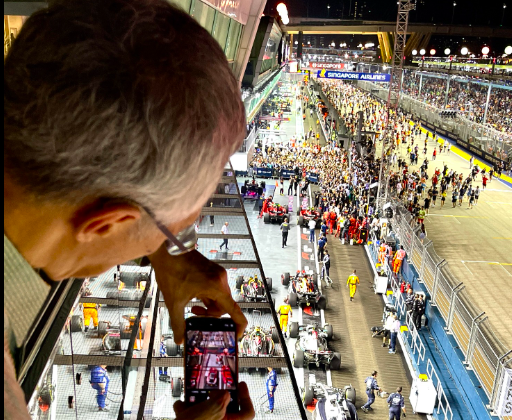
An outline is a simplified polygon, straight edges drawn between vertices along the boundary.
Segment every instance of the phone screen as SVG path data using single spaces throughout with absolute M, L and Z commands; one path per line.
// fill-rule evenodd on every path
M 231 395 L 231 401 L 228 407 L 228 412 L 238 412 L 238 397 L 237 393 L 238 377 L 238 354 L 235 323 L 229 318 L 216 318 L 192 317 L 187 319 L 186 324 L 185 362 L 185 396 L 187 404 L 194 404 L 207 400 L 211 390 L 228 390 Z

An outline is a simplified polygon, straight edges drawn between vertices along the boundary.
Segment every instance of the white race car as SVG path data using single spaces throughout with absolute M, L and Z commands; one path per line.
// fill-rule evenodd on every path
M 358 420 L 358 417 L 355 405 L 356 401 L 356 391 L 351 385 L 344 388 L 340 389 L 317 383 L 309 388 L 304 395 L 304 404 L 307 406 L 312 404 L 314 399 L 318 399 L 313 413 L 313 420 Z

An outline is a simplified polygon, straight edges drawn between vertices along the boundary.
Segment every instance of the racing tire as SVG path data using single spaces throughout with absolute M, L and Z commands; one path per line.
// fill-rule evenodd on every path
M 238 276 L 236 280 L 236 289 L 239 290 L 240 290 L 242 285 L 244 281 L 244 280 L 243 276 Z
M 99 338 L 103 338 L 107 333 L 107 329 L 109 328 L 109 323 L 105 321 L 100 321 L 98 324 L 98 336 Z
M 282 285 L 287 286 L 289 285 L 290 279 L 290 273 L 286 272 L 288 273 L 284 273 L 282 277 Z
M 330 340 L 333 338 L 333 326 L 331 324 L 327 324 L 325 327 L 327 335 L 327 339 Z
M 347 400 L 347 405 L 349 412 L 350 416 L 350 420 L 358 420 L 357 410 L 355 404 L 354 402 L 354 404 L 348 401 Z
M 272 278 L 267 277 L 266 280 L 269 291 L 272 291 Z
M 277 328 L 273 328 L 272 331 L 272 339 L 275 345 L 276 344 L 280 342 L 278 331 Z
M 294 355 L 293 364 L 295 368 L 303 368 L 304 366 L 304 352 L 301 350 L 296 349 Z
M 179 346 L 171 339 L 167 339 L 165 342 L 166 348 L 166 352 L 168 356 L 173 357 L 174 357 L 179 355 Z
M 289 296 L 289 305 L 292 307 L 297 307 L 298 301 L 298 297 L 296 293 L 292 292 L 291 292 Z
M 344 396 L 348 403 L 349 402 L 350 402 L 355 405 L 356 403 L 357 396 L 356 395 L 356 389 L 351 385 L 347 386 L 345 386 L 344 391 Z
M 299 323 L 297 322 L 292 322 L 289 327 L 289 331 L 291 339 L 292 338 L 297 338 L 299 334 Z
M 270 217 L 271 216 L 267 213 L 265 214 L 264 215 L 263 220 L 265 224 L 269 224 L 271 222 Z
M 337 352 L 334 352 L 333 357 L 329 365 L 329 368 L 332 370 L 339 370 L 341 367 L 341 354 Z
M 177 378 L 173 380 L 172 387 L 172 396 L 176 398 L 182 397 L 181 396 L 183 387 L 182 380 L 181 378 Z
M 313 403 L 314 397 L 314 391 L 310 386 L 305 392 L 304 401 L 304 405 L 307 406 L 311 405 Z
M 74 315 L 71 317 L 70 326 L 70 330 L 72 333 L 75 332 L 83 332 L 84 328 L 84 324 L 83 317 L 80 315 Z
M 299 216 L 298 218 L 297 225 L 299 226 L 303 226 L 304 224 L 304 218 L 303 216 Z
M 324 296 L 320 296 L 319 300 L 318 301 L 318 308 L 322 310 L 325 310 L 327 307 L 327 298 Z

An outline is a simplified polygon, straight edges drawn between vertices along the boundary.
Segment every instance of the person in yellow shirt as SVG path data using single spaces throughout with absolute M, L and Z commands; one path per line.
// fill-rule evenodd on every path
M 92 317 L 94 329 L 98 328 L 98 311 L 99 305 L 94 303 L 83 303 L 83 315 L 84 319 L 85 331 L 88 331 L 89 325 Z
M 280 315 L 280 327 L 283 333 L 285 338 L 287 338 L 288 323 L 289 315 L 293 314 L 292 313 L 292 310 L 287 298 L 285 298 L 282 305 L 279 308 L 277 313 Z
M 352 274 L 348 277 L 347 284 L 349 288 L 350 294 L 350 301 L 353 301 L 355 293 L 356 293 L 357 286 L 360 282 L 358 277 L 356 274 L 356 270 L 354 270 Z

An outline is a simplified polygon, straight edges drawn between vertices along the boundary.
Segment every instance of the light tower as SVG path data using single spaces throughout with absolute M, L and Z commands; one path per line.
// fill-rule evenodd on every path
M 384 131 L 382 137 L 382 150 L 380 168 L 377 206 L 379 206 L 379 200 L 382 192 L 382 188 L 384 165 L 384 160 L 386 145 L 386 139 L 389 135 L 389 126 L 394 127 L 394 121 L 399 100 L 400 93 L 402 85 L 403 65 L 406 42 L 409 14 L 411 10 L 415 9 L 415 3 L 411 0 L 397 0 L 398 10 L 393 54 L 391 64 L 389 88 L 387 103 L 387 108 Z M 392 146 L 391 142 L 388 147 Z

